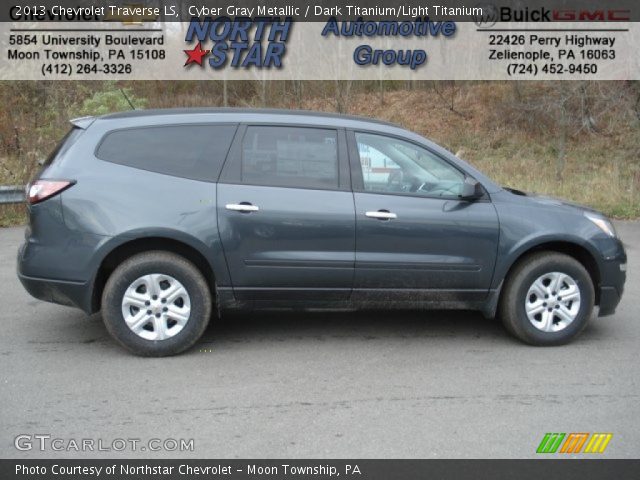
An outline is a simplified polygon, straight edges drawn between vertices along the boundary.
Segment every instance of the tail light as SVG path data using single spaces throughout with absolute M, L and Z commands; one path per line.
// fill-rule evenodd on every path
M 60 193 L 76 183 L 75 181 L 69 180 L 44 180 L 40 179 L 30 183 L 27 187 L 26 195 L 28 204 L 33 205 L 52 197 Z

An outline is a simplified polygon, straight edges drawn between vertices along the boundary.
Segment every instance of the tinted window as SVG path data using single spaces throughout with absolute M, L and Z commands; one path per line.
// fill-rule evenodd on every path
M 335 130 L 323 129 L 287 127 L 249 127 L 244 138 L 242 156 L 242 179 L 243 183 L 273 186 L 282 186 L 315 189 L 338 188 L 338 169 L 337 134 Z
M 411 143 L 394 138 L 380 135 L 357 133 L 356 137 L 365 190 L 374 192 L 389 193 L 403 193 L 420 196 L 452 197 L 460 194 L 465 180 L 465 175 L 442 159 L 426 149 Z
M 106 135 L 96 153 L 96 157 L 110 162 L 169 175 L 200 180 L 215 181 L 230 147 L 236 127 L 232 125 L 181 125 L 173 126 L 145 127 L 113 131 Z

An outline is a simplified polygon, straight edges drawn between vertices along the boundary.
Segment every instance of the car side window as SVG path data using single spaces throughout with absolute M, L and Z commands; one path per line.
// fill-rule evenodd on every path
M 186 124 L 180 125 L 143 127 L 111 131 L 102 140 L 96 152 L 98 158 L 110 162 L 173 176 L 205 181 L 216 181 L 231 144 L 237 125 L 200 125 Z
M 412 143 L 395 138 L 381 135 L 365 133 L 356 133 L 356 138 L 365 191 L 384 193 L 402 193 L 410 195 L 433 197 L 453 197 L 461 194 L 465 178 L 464 174 L 428 150 Z
M 334 189 L 339 187 L 337 134 L 336 130 L 300 127 L 260 126 L 252 126 L 247 128 L 242 147 L 242 168 L 241 173 L 243 183 L 268 186 L 280 186 L 313 189 Z

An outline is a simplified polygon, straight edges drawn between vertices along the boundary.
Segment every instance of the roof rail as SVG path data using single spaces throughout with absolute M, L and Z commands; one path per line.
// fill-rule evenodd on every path
M 178 108 L 139 110 L 126 111 L 109 114 L 103 116 L 100 118 L 111 119 L 150 116 L 187 114 L 191 113 L 198 114 L 253 114 L 294 115 L 329 118 L 336 118 L 380 124 L 397 127 L 401 127 L 394 123 L 363 116 L 347 115 L 329 112 L 306 110 L 273 109 L 265 108 L 240 108 L 218 107 L 196 107 L 192 108 Z

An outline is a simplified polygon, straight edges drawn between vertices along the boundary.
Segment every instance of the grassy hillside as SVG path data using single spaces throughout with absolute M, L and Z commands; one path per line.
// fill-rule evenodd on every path
M 490 108 L 509 86 L 485 84 L 471 87 L 457 94 L 454 112 L 434 101 L 433 96 L 429 91 L 393 92 L 386 94 L 383 106 L 375 94 L 357 95 L 352 102 L 352 112 L 368 116 L 390 120 L 430 138 L 469 162 L 500 184 L 523 190 L 554 195 L 592 206 L 616 218 L 640 218 L 640 131 L 637 124 L 619 122 L 609 133 L 582 133 L 566 141 L 563 171 L 558 176 L 558 140 L 554 132 L 534 131 L 518 128 L 493 117 L 497 113 Z M 310 101 L 307 106 L 327 110 L 329 106 L 320 101 Z
M 68 119 L 80 115 L 104 113 L 131 108 L 121 91 L 138 107 L 220 106 L 225 103 L 230 106 L 262 106 L 344 112 L 392 121 L 432 139 L 471 163 L 501 184 L 520 189 L 559 196 L 595 207 L 616 218 L 639 218 L 640 212 L 640 82 L 422 82 L 416 83 L 392 82 L 381 84 L 374 82 L 229 82 L 226 88 L 219 82 L 0 82 L 0 101 L 5 105 L 0 115 L 0 184 L 25 184 L 36 170 L 38 160 L 45 157 L 68 127 Z M 24 222 L 24 208 L 20 206 L 0 207 L 0 227 Z

